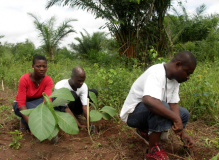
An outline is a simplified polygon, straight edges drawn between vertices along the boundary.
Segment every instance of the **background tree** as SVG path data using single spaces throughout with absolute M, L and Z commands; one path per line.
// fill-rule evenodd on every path
M 160 1 L 156 0 L 140 0 L 142 1 L 130 0 L 94 0 L 49 0 L 46 8 L 49 8 L 55 4 L 63 5 L 63 6 L 67 5 L 72 8 L 77 7 L 75 8 L 86 10 L 92 13 L 97 18 L 101 18 L 107 20 L 106 24 L 101 28 L 107 27 L 111 31 L 113 36 L 115 37 L 121 48 L 119 54 L 128 57 L 141 57 L 141 52 L 147 52 L 147 50 L 153 46 L 160 52 L 164 48 L 165 44 L 165 33 L 163 29 L 163 20 L 169 6 L 170 6 L 171 0 L 164 0 Z
M 95 32 L 91 35 L 84 29 L 85 34 L 81 32 L 80 31 L 81 37 L 76 37 L 75 40 L 78 41 L 78 44 L 73 44 L 75 43 L 70 44 L 71 49 L 72 49 L 78 53 L 84 55 L 88 55 L 89 53 L 92 49 L 97 51 L 95 52 L 97 52 L 101 51 L 103 46 L 100 44 L 103 44 L 107 39 L 107 34 L 104 32 Z
M 172 38 L 173 43 L 182 42 L 184 43 L 190 41 L 200 41 L 206 39 L 212 29 L 216 31 L 218 26 L 219 20 L 219 14 L 205 15 L 204 12 L 206 10 L 206 6 L 207 5 L 203 4 L 196 8 L 195 14 L 194 14 L 190 16 L 187 12 L 186 8 L 185 7 L 182 3 L 179 3 L 182 13 L 175 8 L 173 8 L 173 10 L 175 14 L 173 15 L 168 14 L 165 19 L 164 26 L 169 29 L 168 30 L 169 34 Z
M 55 23 L 56 19 L 55 16 L 52 17 L 48 20 L 44 22 L 40 22 L 40 19 L 35 15 L 31 13 L 27 13 L 33 18 L 34 18 L 34 24 L 36 28 L 39 32 L 39 36 L 41 39 L 42 47 L 46 52 L 48 57 L 54 59 L 54 56 L 57 49 L 62 40 L 71 33 L 77 33 L 69 23 L 73 21 L 76 21 L 76 19 L 68 19 L 65 21 L 55 29 L 54 28 Z

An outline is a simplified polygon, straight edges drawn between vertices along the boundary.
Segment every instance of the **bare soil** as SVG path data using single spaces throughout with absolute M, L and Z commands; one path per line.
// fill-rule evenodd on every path
M 121 160 L 125 159 L 130 160 L 142 160 L 144 151 L 148 147 L 140 138 L 135 135 L 134 130 L 118 119 L 118 123 L 113 120 L 109 121 L 102 120 L 98 122 L 94 123 L 99 129 L 99 133 L 95 134 L 90 137 L 86 131 L 80 130 L 79 135 L 69 135 L 60 130 L 58 144 L 54 145 L 51 141 L 47 140 L 40 143 L 37 143 L 34 137 L 28 134 L 24 134 L 22 140 L 20 140 L 21 148 L 17 150 L 10 148 L 8 143 L 12 142 L 12 135 L 8 133 L 19 129 L 19 119 L 14 114 L 12 110 L 12 106 L 16 91 L 8 89 L 4 91 L 0 91 L 0 160 L 23 160 L 27 159 L 32 160 L 101 160 Z M 204 122 L 199 120 L 195 122 L 189 122 L 187 126 L 187 132 L 194 140 L 196 144 L 193 150 L 195 158 L 191 158 L 188 152 L 183 149 L 182 143 L 176 135 L 171 130 L 168 142 L 161 142 L 165 148 L 168 155 L 171 160 L 186 159 L 208 160 L 218 153 L 219 149 L 217 149 L 217 141 L 219 148 L 219 143 L 217 139 L 219 131 L 219 126 L 209 126 Z M 6 105 L 10 109 L 3 110 Z

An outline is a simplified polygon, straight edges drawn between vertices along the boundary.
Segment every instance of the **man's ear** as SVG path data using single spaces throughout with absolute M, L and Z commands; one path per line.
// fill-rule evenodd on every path
M 32 69 L 34 69 L 34 64 L 32 64 Z
M 175 68 L 178 70 L 179 69 L 181 69 L 182 65 L 183 64 L 179 61 L 178 60 L 175 64 Z

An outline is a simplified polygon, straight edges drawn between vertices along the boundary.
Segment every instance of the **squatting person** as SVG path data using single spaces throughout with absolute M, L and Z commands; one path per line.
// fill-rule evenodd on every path
M 43 102 L 43 98 L 42 93 L 45 92 L 47 96 L 51 96 L 53 86 L 53 82 L 52 78 L 47 75 L 46 76 L 47 66 L 47 60 L 44 56 L 40 55 L 38 55 L 33 58 L 33 65 L 32 63 L 33 72 L 27 73 L 21 76 L 20 80 L 19 78 L 18 92 L 16 96 L 14 101 L 13 106 L 14 111 L 17 116 L 21 117 L 20 126 L 19 130 L 23 133 L 29 130 L 28 121 L 28 116 L 22 114 L 20 111 L 28 109 L 36 108 L 37 106 Z M 70 109 L 67 107 L 63 108 L 59 106 L 58 107 L 54 107 L 55 110 L 63 112 L 71 113 Z M 55 136 L 52 140 L 53 144 L 58 142 L 58 136 Z
M 47 61 L 45 57 L 40 55 L 38 55 L 33 58 L 33 65 L 32 63 L 33 72 L 27 73 L 21 76 L 19 80 L 18 88 L 18 92 L 16 96 L 14 101 L 13 106 L 14 111 L 17 116 L 21 117 L 20 126 L 19 130 L 24 133 L 27 130 L 29 130 L 28 123 L 28 116 L 22 114 L 20 111 L 28 109 L 36 108 L 39 104 L 43 102 L 43 98 L 42 93 L 45 91 L 46 95 L 50 96 L 52 92 L 53 82 L 52 78 L 47 75 L 46 76 L 47 66 Z
M 66 88 L 70 90 L 75 100 L 76 101 L 72 101 L 66 106 L 68 106 L 72 113 L 71 113 L 74 117 L 77 123 L 78 127 L 87 130 L 87 127 L 84 125 L 80 124 L 78 120 L 76 119 L 84 119 L 85 121 L 85 116 L 87 119 L 87 98 L 89 98 L 90 100 L 90 102 L 92 102 L 90 98 L 88 93 L 90 92 L 88 91 L 95 93 L 96 96 L 98 96 L 98 94 L 97 90 L 93 89 L 88 89 L 87 85 L 84 82 L 86 78 L 85 72 L 83 68 L 79 66 L 75 67 L 74 67 L 72 71 L 71 78 L 69 79 L 64 79 L 56 83 L 55 88 L 55 90 L 62 88 Z M 82 116 L 83 114 L 84 116 L 84 117 Z
M 183 137 L 187 140 L 189 149 L 194 146 L 194 142 L 190 136 L 185 133 L 184 129 L 189 119 L 189 113 L 187 109 L 178 106 L 178 102 L 180 101 L 179 94 L 179 87 L 180 83 L 187 81 L 189 77 L 194 71 L 196 67 L 196 60 L 193 54 L 188 51 L 184 51 L 177 53 L 173 59 L 167 63 L 158 64 L 154 65 L 149 68 L 134 82 L 124 103 L 120 115 L 121 119 L 125 122 L 131 127 L 136 128 L 136 134 L 141 138 L 148 144 L 149 141 L 149 148 L 145 150 L 144 156 L 146 160 L 158 159 L 167 160 L 168 158 L 164 149 L 162 145 L 158 144 L 160 139 L 161 133 L 171 128 L 172 128 L 174 132 L 182 138 Z

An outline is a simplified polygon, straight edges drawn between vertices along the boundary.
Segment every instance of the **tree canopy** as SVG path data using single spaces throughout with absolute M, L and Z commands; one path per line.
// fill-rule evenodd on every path
M 55 4 L 63 6 L 68 6 L 71 8 L 76 8 L 84 10 L 93 14 L 97 18 L 102 18 L 108 21 L 100 28 L 108 27 L 112 34 L 120 45 L 121 49 L 120 51 L 120 55 L 124 55 L 128 57 L 139 57 L 139 52 L 146 52 L 148 48 L 154 46 L 159 52 L 164 46 L 165 40 L 165 36 L 163 28 L 163 22 L 165 14 L 167 10 L 171 3 L 171 0 L 164 0 L 160 1 L 156 0 L 119 0 L 121 1 L 115 0 L 49 0 L 46 7 L 47 9 L 51 7 Z

